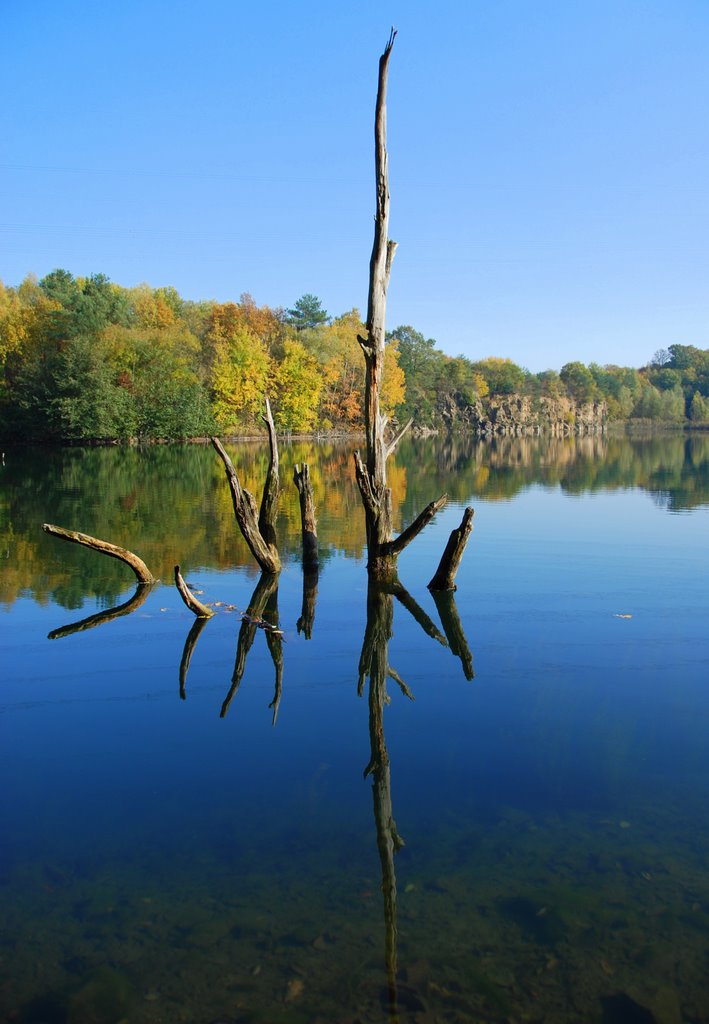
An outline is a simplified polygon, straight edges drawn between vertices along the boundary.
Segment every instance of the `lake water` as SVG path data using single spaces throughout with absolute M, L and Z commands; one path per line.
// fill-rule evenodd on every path
M 363 519 L 349 445 L 283 445 L 279 540 L 286 564 L 276 587 L 262 586 L 236 528 L 223 469 L 211 447 L 6 452 L 0 472 L 0 747 L 2 838 L 0 850 L 0 1020 L 25 1024 L 361 1022 L 561 1022 L 707 1024 L 709 1008 L 709 436 L 646 439 L 520 440 L 483 444 L 464 439 L 403 442 L 389 469 L 398 526 L 445 490 L 450 504 L 400 558 L 401 596 L 367 595 Z M 41 533 L 47 520 L 136 550 L 163 582 L 135 599 L 132 572 L 121 564 Z M 320 575 L 304 589 L 293 463 L 311 463 L 321 542 Z M 477 511 L 453 602 L 434 601 L 425 586 L 466 503 Z M 217 612 L 198 634 L 171 581 L 178 561 L 187 580 Z M 267 454 L 261 445 L 228 446 L 245 485 L 259 493 Z M 248 606 L 281 626 L 283 639 L 239 618 Z M 373 674 L 359 683 L 363 646 Z

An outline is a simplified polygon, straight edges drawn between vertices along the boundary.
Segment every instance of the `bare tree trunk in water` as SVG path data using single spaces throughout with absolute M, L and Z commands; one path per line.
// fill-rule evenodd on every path
M 379 411 L 386 338 L 385 320 L 387 292 L 396 243 L 388 239 L 389 210 L 388 157 L 386 146 L 386 95 L 389 60 L 396 33 L 393 28 L 388 43 L 380 59 L 375 119 L 375 149 L 376 207 L 374 239 L 370 263 L 366 338 L 358 337 L 365 359 L 365 408 L 366 464 L 359 452 L 355 453 L 356 476 L 365 512 L 368 553 L 368 570 L 370 579 L 383 583 L 395 581 L 397 574 L 397 557 L 445 503 L 446 495 L 430 504 L 398 538 L 393 539 L 391 491 L 387 486 L 386 461 L 409 426 L 410 422 L 388 443 L 385 439 L 386 417 Z
M 264 487 L 260 510 L 257 511 L 256 502 L 252 494 L 241 486 L 238 476 L 229 457 L 217 437 L 211 437 L 212 444 L 223 462 L 231 492 L 235 516 L 241 532 L 260 568 L 264 573 L 277 574 L 282 568 L 276 541 L 275 524 L 279 491 L 279 460 L 275 431 L 269 403 L 266 398 L 266 414 L 264 418 L 268 431 L 270 450 L 270 463 Z
M 303 568 L 305 573 L 317 572 L 318 566 L 318 546 L 315 510 L 309 467 L 306 462 L 301 465 L 295 464 L 293 479 L 298 490 L 301 514 L 303 559 Z
M 456 590 L 455 578 L 460 562 L 473 526 L 474 510 L 470 507 L 466 507 L 460 526 L 451 532 L 450 536 L 437 570 L 428 585 L 429 590 L 433 592 L 439 591 L 452 591 Z

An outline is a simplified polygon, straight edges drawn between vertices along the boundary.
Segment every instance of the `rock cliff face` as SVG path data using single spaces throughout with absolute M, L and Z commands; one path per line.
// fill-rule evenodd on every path
M 595 402 L 580 404 L 568 398 L 533 398 L 529 396 L 510 395 L 487 397 L 463 408 L 456 406 L 441 411 L 447 426 L 454 428 L 466 427 L 479 436 L 501 435 L 506 436 L 547 435 L 560 437 L 604 433 L 607 421 L 607 408 L 605 402 Z

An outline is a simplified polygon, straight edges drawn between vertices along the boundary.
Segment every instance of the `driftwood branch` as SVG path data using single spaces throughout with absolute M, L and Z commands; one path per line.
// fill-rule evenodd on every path
M 407 547 L 447 502 L 447 495 L 443 495 L 436 500 L 429 503 L 409 526 L 394 540 L 387 545 L 387 548 L 392 554 L 397 555 Z
M 232 497 L 235 516 L 241 532 L 249 548 L 264 573 L 277 574 L 281 568 L 281 561 L 275 542 L 275 532 L 270 538 L 263 535 L 260 526 L 261 518 L 266 525 L 266 511 L 273 512 L 272 503 L 266 501 L 266 493 L 273 485 L 271 469 L 273 465 L 273 447 L 271 465 L 264 490 L 264 501 L 270 508 L 265 510 L 263 501 L 261 515 L 258 515 L 254 497 L 241 484 L 230 458 L 218 438 L 211 437 L 212 444 L 223 462 Z M 276 489 L 277 487 L 277 466 L 276 468 Z
M 209 618 L 214 615 L 214 611 L 198 600 L 191 592 L 187 586 L 180 572 L 180 565 L 175 565 L 174 570 L 175 585 L 183 601 L 188 608 L 196 616 L 200 618 Z
M 143 605 L 152 589 L 152 584 L 139 584 L 130 599 L 119 605 L 91 615 L 76 622 L 53 630 L 48 635 L 48 639 L 59 639 L 75 633 L 90 629 L 131 613 Z
M 302 466 L 295 464 L 293 478 L 298 491 L 301 515 L 303 559 L 303 565 L 305 572 L 310 573 L 318 568 L 318 549 L 317 528 L 311 478 L 308 464 L 303 462 Z
M 143 561 L 132 552 L 113 544 L 79 532 L 66 529 L 50 524 L 43 524 L 42 528 L 46 533 L 64 540 L 82 545 L 100 553 L 124 562 L 132 569 L 141 585 L 154 583 L 155 579 Z
M 432 591 L 444 591 L 455 590 L 455 577 L 473 526 L 474 509 L 470 507 L 466 507 L 460 526 L 452 531 L 437 570 L 427 587 Z

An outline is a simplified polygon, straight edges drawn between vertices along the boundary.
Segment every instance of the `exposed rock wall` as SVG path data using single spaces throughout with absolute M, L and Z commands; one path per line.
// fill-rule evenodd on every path
M 607 408 L 605 402 L 576 403 L 571 399 L 510 395 L 487 397 L 463 408 L 453 407 L 441 412 L 449 428 L 466 427 L 479 436 L 501 435 L 506 436 L 548 435 L 557 437 L 598 434 L 605 432 L 607 421 Z

